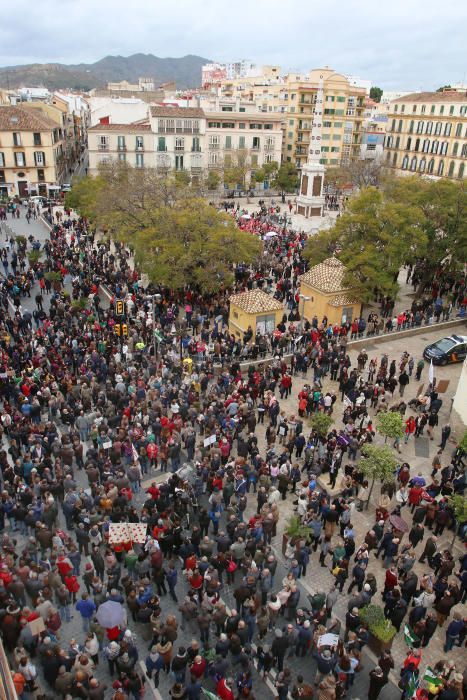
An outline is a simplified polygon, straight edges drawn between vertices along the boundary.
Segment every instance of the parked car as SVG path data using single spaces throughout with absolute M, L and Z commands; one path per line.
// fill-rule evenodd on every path
M 423 357 L 427 360 L 432 362 L 437 365 L 445 365 L 449 363 L 460 362 L 464 361 L 467 355 L 467 336 L 451 335 L 435 342 L 427 346 L 423 353 Z
M 71 184 L 67 183 L 63 183 L 61 187 L 61 191 L 67 193 L 65 192 L 70 192 L 72 187 L 71 188 Z

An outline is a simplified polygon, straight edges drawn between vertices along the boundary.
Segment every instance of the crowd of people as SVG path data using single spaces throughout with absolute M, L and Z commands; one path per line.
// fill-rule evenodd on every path
M 467 560 L 438 545 L 443 532 L 458 527 L 448 497 L 465 489 L 465 453 L 458 447 L 444 467 L 438 454 L 428 479 L 403 462 L 379 497 L 376 512 L 368 510 L 368 532 L 359 538 L 354 523 L 368 498 L 368 484 L 357 463 L 363 445 L 376 439 L 371 417 L 379 410 L 408 411 L 403 396 L 413 374 L 424 372 L 414 357 L 370 359 L 363 349 L 353 367 L 346 342 L 367 329 L 349 324 L 334 328 L 317 318 L 305 323 L 297 345 L 298 276 L 307 268 L 301 254 L 305 236 L 284 230 L 266 242 L 260 265 L 236 270 L 235 291 L 259 286 L 284 300 L 288 310 L 276 337 L 233 339 L 227 331 L 228 292 L 209 298 L 191 290 L 143 289 L 127 249 L 98 241 L 83 219 L 49 212 L 50 238 L 42 247 L 44 257 L 25 269 L 11 263 L 25 258 L 28 243 L 9 241 L 2 292 L 3 313 L 0 321 L 1 481 L 0 628 L 20 700 L 32 696 L 124 700 L 143 697 L 148 686 L 167 687 L 169 697 L 198 700 L 205 685 L 222 700 L 263 698 L 270 682 L 279 700 L 289 697 L 329 700 L 352 695 L 353 680 L 365 669 L 369 679 L 368 698 L 375 700 L 395 673 L 404 699 L 418 686 L 418 697 L 465 698 L 467 675 L 444 658 L 431 666 L 432 683 L 418 669 L 438 627 L 445 631 L 445 652 L 465 644 L 466 621 L 458 611 L 467 591 Z M 382 598 L 386 620 L 410 633 L 410 648 L 400 670 L 388 650 L 379 654 L 376 666 L 365 654 L 371 638 L 364 608 Z M 277 550 L 281 503 L 293 499 L 302 535 L 288 538 L 284 563 Z M 113 524 L 142 524 L 145 534 L 142 542 L 112 539 Z M 307 418 L 320 411 L 332 415 L 338 425 L 325 435 L 309 429 Z M 327 567 L 335 581 L 327 590 L 315 589 L 311 567 Z M 115 335 L 117 299 L 124 299 L 128 336 Z M 271 354 L 275 359 L 241 372 L 240 359 Z M 287 409 L 296 376 L 309 381 L 297 395 L 297 411 Z M 32 314 L 23 307 L 25 275 L 36 306 Z M 82 626 L 68 644 L 60 643 L 74 616 Z M 348 596 L 346 617 L 340 620 L 334 610 L 342 592 Z M 383 558 L 384 587 L 378 586 L 375 556 Z M 294 669 L 304 657 L 315 661 L 298 674 Z M 412 523 L 407 538 L 400 529 L 401 518 Z M 417 557 L 426 567 L 422 576 L 413 571 Z M 432 404 L 439 399 L 433 386 L 425 397 Z M 100 300 L 99 285 L 111 298 L 108 306 Z M 117 618 L 103 621 L 109 602 Z M 153 320 L 161 340 L 154 349 Z M 307 595 L 301 581 L 308 580 L 314 594 Z

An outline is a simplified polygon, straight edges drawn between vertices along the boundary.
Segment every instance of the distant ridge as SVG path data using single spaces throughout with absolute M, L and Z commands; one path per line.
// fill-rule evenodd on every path
M 107 56 L 94 63 L 71 65 L 58 63 L 44 64 L 39 63 L 16 66 L 0 67 L 0 87 L 44 87 L 51 90 L 65 88 L 87 90 L 97 87 L 105 87 L 106 83 L 126 80 L 135 83 L 140 76 L 153 78 L 156 86 L 164 82 L 175 81 L 177 88 L 199 87 L 201 82 L 201 67 L 210 60 L 193 54 L 178 58 L 160 58 L 151 54 L 138 53 L 127 57 L 119 56 Z

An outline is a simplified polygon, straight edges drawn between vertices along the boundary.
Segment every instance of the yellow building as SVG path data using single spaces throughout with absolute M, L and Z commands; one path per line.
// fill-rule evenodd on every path
M 259 111 L 280 113 L 282 117 L 283 140 L 282 161 L 293 162 L 299 169 L 306 161 L 313 113 L 320 77 L 323 76 L 324 101 L 322 139 L 322 163 L 326 165 L 338 165 L 360 157 L 360 151 L 366 95 L 366 89 L 352 84 L 347 77 L 326 67 L 322 69 L 314 69 L 304 75 L 293 73 L 282 76 L 265 74 L 261 76 L 243 77 L 232 80 L 227 79 L 221 82 L 221 91 L 225 96 L 236 97 L 254 102 Z
M 27 197 L 33 194 L 48 196 L 59 189 L 64 158 L 64 146 L 63 131 L 57 123 L 44 114 L 26 107 L 0 106 L 0 197 L 17 195 Z
M 250 327 L 253 333 L 253 341 L 258 334 L 264 335 L 273 333 L 275 329 L 282 319 L 284 311 L 283 304 L 268 294 L 259 289 L 256 289 L 246 292 L 230 296 L 229 331 L 239 339 L 243 339 L 243 335 Z
M 400 175 L 417 173 L 434 177 L 465 178 L 467 174 L 465 165 L 467 158 L 467 93 L 453 90 L 446 90 L 442 92 L 425 92 L 409 94 L 395 100 L 390 103 L 385 144 L 386 162 Z
M 342 262 L 335 257 L 330 257 L 300 276 L 300 312 L 310 323 L 315 315 L 320 323 L 325 315 L 329 324 L 340 324 L 352 320 L 361 315 L 361 302 L 357 300 L 351 289 L 345 285 L 344 280 L 346 269 Z

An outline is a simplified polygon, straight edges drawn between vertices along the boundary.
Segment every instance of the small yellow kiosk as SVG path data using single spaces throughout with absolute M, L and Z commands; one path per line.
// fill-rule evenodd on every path
M 355 293 L 344 284 L 344 279 L 346 268 L 338 258 L 332 256 L 300 276 L 300 313 L 310 322 L 314 316 L 318 317 L 319 323 L 325 315 L 329 324 L 339 324 L 351 321 L 355 318 L 360 316 L 362 307 L 361 303 L 356 297 Z
M 259 289 L 256 289 L 242 293 L 236 294 L 230 297 L 229 326 L 230 333 L 234 334 L 236 338 L 241 339 L 250 326 L 253 332 L 253 341 L 257 334 L 268 335 L 273 332 L 282 319 L 284 312 L 284 308 L 283 304 L 273 297 Z

